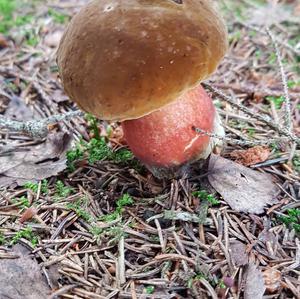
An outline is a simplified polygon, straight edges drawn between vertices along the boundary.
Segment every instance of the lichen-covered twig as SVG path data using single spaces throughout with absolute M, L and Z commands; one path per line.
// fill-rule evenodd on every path
M 34 138 L 45 138 L 48 133 L 48 127 L 50 124 L 54 124 L 58 122 L 68 120 L 73 118 L 77 116 L 80 116 L 84 113 L 80 111 L 73 111 L 63 114 L 53 115 L 47 118 L 40 120 L 35 120 L 24 122 L 7 119 L 7 118 L 0 116 L 0 127 L 10 131 L 22 132 Z
M 277 59 L 281 75 L 284 93 L 284 97 L 285 103 L 284 101 L 285 113 L 285 121 L 284 125 L 290 133 L 291 131 L 292 133 L 292 127 L 293 127 L 292 123 L 291 110 L 290 98 L 288 89 L 287 80 L 282 61 L 282 59 L 277 42 L 273 34 L 268 27 L 267 29 L 266 27 L 266 31 L 270 38 L 274 46 L 275 52 Z
M 203 86 L 209 90 L 214 94 L 218 96 L 223 100 L 229 103 L 236 108 L 242 111 L 246 114 L 266 124 L 275 130 L 281 135 L 288 137 L 289 140 L 296 143 L 298 145 L 300 145 L 300 138 L 299 138 L 291 132 L 285 128 L 280 125 L 276 124 L 271 118 L 256 113 L 252 111 L 248 108 L 244 106 L 239 104 L 232 98 L 226 95 L 221 91 L 210 84 L 208 83 L 203 83 Z
M 275 144 L 279 142 L 281 142 L 288 139 L 288 137 L 282 138 L 278 138 L 262 140 L 241 140 L 235 139 L 228 137 L 220 136 L 216 134 L 207 132 L 199 128 L 197 128 L 195 127 L 194 129 L 196 133 L 218 139 L 229 143 L 234 145 L 247 146 L 267 145 Z

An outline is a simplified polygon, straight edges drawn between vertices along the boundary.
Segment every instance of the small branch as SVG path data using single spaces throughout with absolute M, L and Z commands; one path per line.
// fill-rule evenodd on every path
M 125 243 L 124 236 L 121 236 L 119 243 L 118 250 L 119 248 L 119 255 L 117 260 L 118 274 L 118 282 L 120 287 L 126 283 L 125 264 Z
M 240 140 L 234 139 L 227 137 L 220 136 L 216 134 L 207 132 L 199 128 L 194 128 L 195 132 L 199 134 L 204 135 L 224 141 L 234 145 L 247 146 L 267 145 L 277 143 L 284 140 L 283 138 L 272 139 L 262 140 L 252 140 L 254 141 L 246 140 Z M 285 139 L 287 139 L 289 139 L 286 137 Z
M 277 42 L 273 34 L 268 27 L 267 29 L 266 27 L 266 31 L 270 38 L 274 46 L 275 52 L 277 59 L 281 75 L 284 92 L 285 106 L 285 121 L 284 126 L 289 130 L 287 131 L 292 132 L 292 125 L 291 106 L 290 99 L 287 82 L 286 76 L 283 65 L 281 56 Z
M 36 120 L 24 122 L 16 121 L 8 119 L 4 117 L 0 116 L 0 127 L 1 127 L 10 131 L 22 132 L 34 138 L 45 138 L 48 133 L 48 127 L 50 124 L 54 124 L 61 121 L 68 120 L 74 117 L 79 116 L 84 113 L 80 111 L 73 111 L 63 114 L 57 114 L 41 120 Z
M 277 131 L 280 134 L 286 136 L 289 140 L 294 142 L 298 145 L 300 145 L 300 138 L 299 138 L 295 135 L 285 128 L 273 122 L 269 117 L 263 116 L 252 111 L 248 108 L 235 102 L 236 101 L 232 98 L 226 95 L 221 91 L 218 89 L 207 83 L 202 83 L 205 88 L 206 88 L 218 96 L 223 100 L 229 103 L 233 106 L 242 111 L 248 115 L 266 124 Z

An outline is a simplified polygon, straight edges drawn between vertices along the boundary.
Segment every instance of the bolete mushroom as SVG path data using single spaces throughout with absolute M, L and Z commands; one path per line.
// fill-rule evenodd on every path
M 226 26 L 211 0 L 95 0 L 84 6 L 81 10 L 71 21 L 66 30 L 59 46 L 57 60 L 61 79 L 66 93 L 83 110 L 91 113 L 104 120 L 123 121 L 145 117 L 154 112 L 147 120 L 155 119 L 163 113 L 174 113 L 173 117 L 165 115 L 165 119 L 174 119 L 168 126 L 181 123 L 188 124 L 180 117 L 190 118 L 187 114 L 178 114 L 174 106 L 163 107 L 174 102 L 175 107 L 192 113 L 190 119 L 195 120 L 195 124 L 189 123 L 189 128 L 203 124 L 201 117 L 197 118 L 195 111 L 207 116 L 208 123 L 201 127 L 211 132 L 216 115 L 214 108 L 201 88 L 196 86 L 214 71 L 227 50 L 227 35 Z M 191 135 L 199 144 L 199 138 L 190 132 L 180 139 L 187 143 L 177 147 L 177 151 L 188 149 L 191 142 Z M 134 122 L 127 122 L 124 126 L 130 144 L 133 139 Z M 187 157 L 196 157 L 195 150 L 190 149 L 177 158 L 178 163 L 184 162 Z M 198 148 L 205 151 L 204 144 L 209 144 L 209 138 L 202 136 L 203 144 Z M 166 131 L 176 130 L 177 127 L 166 127 Z M 194 108 L 187 108 L 191 103 Z M 161 119 L 161 124 L 168 124 Z M 156 133 L 161 134 L 160 128 Z M 200 106 L 205 103 L 205 108 Z M 161 151 L 161 155 L 167 154 Z

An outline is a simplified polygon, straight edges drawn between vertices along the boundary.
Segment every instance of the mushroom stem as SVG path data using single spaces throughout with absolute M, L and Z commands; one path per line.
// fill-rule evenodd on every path
M 122 123 L 125 138 L 128 145 L 136 157 L 141 160 L 154 175 L 159 178 L 168 177 L 181 176 L 192 162 L 199 161 L 203 164 L 212 151 L 216 144 L 220 141 L 206 135 L 197 133 L 194 128 L 201 128 L 203 131 L 220 135 L 224 135 L 224 131 L 219 118 L 212 101 L 200 84 L 189 91 L 167 106 L 148 115 L 138 119 L 126 121 Z

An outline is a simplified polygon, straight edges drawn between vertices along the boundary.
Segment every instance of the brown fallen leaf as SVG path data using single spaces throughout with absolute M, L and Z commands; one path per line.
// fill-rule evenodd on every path
M 0 156 L 0 187 L 2 187 L 13 184 L 22 185 L 26 182 L 31 181 L 38 181 L 58 174 L 66 168 L 66 152 L 70 147 L 72 136 L 65 132 L 51 132 L 48 136 L 45 142 L 32 146 L 28 146 L 22 150 L 20 149 L 9 153 L 9 154 Z
M 31 208 L 28 208 L 24 211 L 19 220 L 20 223 L 23 223 L 31 219 L 36 215 L 37 211 L 35 208 L 29 207 Z
M 20 258 L 10 259 L 0 259 L 0 298 L 27 299 L 41 299 L 48 298 L 51 290 L 47 285 L 45 279 L 42 275 L 40 268 L 37 262 L 30 257 L 28 249 L 18 243 L 15 247 L 14 245 L 12 252 Z
M 243 266 L 248 264 L 249 260 L 248 253 L 247 255 L 246 249 L 246 245 L 237 240 L 233 240 L 235 241 L 230 242 L 229 251 L 230 249 L 230 255 L 235 266 L 238 267 Z
M 270 152 L 269 148 L 261 146 L 255 146 L 255 147 L 247 149 L 248 150 L 235 150 L 230 153 L 230 157 L 232 158 L 238 163 L 242 164 L 246 166 L 254 165 L 265 161 L 267 160 L 270 154 Z
M 273 181 L 274 180 L 272 176 L 248 168 L 234 162 L 212 154 L 210 158 L 208 179 L 213 188 L 217 191 L 230 206 L 234 210 L 241 212 L 259 214 L 264 212 L 264 206 L 271 205 L 278 203 L 276 195 L 278 188 Z
M 4 35 L 0 34 L 0 49 L 7 48 L 9 45 L 7 40 Z
M 267 292 L 269 293 L 273 293 L 277 292 L 280 288 L 281 286 L 282 276 L 280 271 L 274 268 L 268 268 L 263 272 L 263 276 Z

